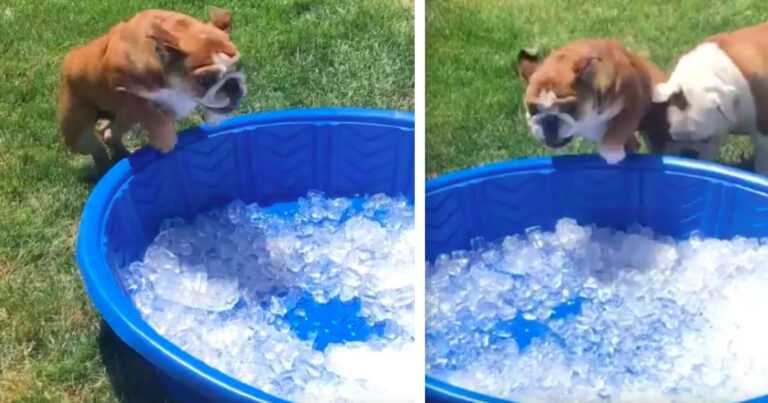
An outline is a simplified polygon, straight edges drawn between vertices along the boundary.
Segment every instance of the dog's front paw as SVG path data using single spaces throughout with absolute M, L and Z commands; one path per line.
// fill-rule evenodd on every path
M 177 143 L 177 135 L 171 136 L 162 136 L 158 138 L 153 139 L 150 143 L 153 147 L 162 153 L 166 154 L 172 151 L 175 147 Z
M 606 162 L 611 165 L 616 164 L 624 160 L 626 156 L 626 152 L 624 146 L 618 146 L 601 144 L 599 148 L 599 152 Z

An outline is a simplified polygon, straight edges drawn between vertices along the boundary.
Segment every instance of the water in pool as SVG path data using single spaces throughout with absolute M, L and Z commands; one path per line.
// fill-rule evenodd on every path
M 695 237 L 679 242 L 639 227 L 622 232 L 580 225 L 568 218 L 559 220 L 553 233 L 533 229 L 523 236 L 509 236 L 497 242 L 474 241 L 471 249 L 442 255 L 427 265 L 427 373 L 441 380 L 493 396 L 527 402 L 590 401 L 737 401 L 768 393 L 768 323 L 762 316 L 768 305 L 768 240 L 737 238 L 728 241 Z
M 401 400 L 410 396 L 417 381 L 409 368 L 401 366 L 415 355 L 413 315 L 414 241 L 413 208 L 405 199 L 389 197 L 381 194 L 356 198 L 328 198 L 319 193 L 311 193 L 295 202 L 263 207 L 236 202 L 187 221 L 179 219 L 167 220 L 140 262 L 134 262 L 120 272 L 122 283 L 144 318 L 162 335 L 208 364 L 250 385 L 285 399 L 314 402 L 335 399 L 364 400 L 376 399 Z

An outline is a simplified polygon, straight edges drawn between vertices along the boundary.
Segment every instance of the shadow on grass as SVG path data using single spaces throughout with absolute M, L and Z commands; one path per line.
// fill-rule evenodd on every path
M 82 182 L 87 184 L 93 186 L 100 180 L 104 173 L 98 171 L 92 163 L 82 166 L 76 168 L 76 175 Z
M 119 401 L 123 403 L 159 403 L 168 401 L 162 381 L 162 375 L 147 361 L 122 341 L 102 319 L 98 341 L 102 361 L 105 366 L 115 394 Z

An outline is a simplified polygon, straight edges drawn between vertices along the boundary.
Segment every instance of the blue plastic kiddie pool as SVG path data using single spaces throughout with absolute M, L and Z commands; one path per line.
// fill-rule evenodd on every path
M 466 170 L 439 177 L 428 182 L 426 188 L 426 252 L 429 262 L 442 253 L 469 248 L 471 238 L 481 236 L 488 240 L 495 240 L 507 235 L 524 232 L 528 228 L 538 226 L 545 230 L 553 230 L 557 219 L 570 216 L 582 225 L 591 224 L 624 230 L 634 223 L 649 227 L 656 232 L 683 239 L 695 232 L 707 237 L 728 238 L 738 235 L 750 237 L 768 237 L 768 178 L 716 164 L 679 158 L 640 155 L 631 157 L 618 165 L 608 165 L 598 156 L 567 156 L 509 161 Z M 499 402 L 505 400 L 485 395 L 426 376 L 427 401 L 446 401 Z M 523 331 L 514 333 L 535 337 L 537 329 L 531 326 Z M 768 401 L 768 395 L 750 401 Z
M 94 189 L 86 204 L 82 217 L 77 242 L 77 259 L 87 291 L 93 303 L 109 325 L 123 341 L 157 368 L 165 381 L 167 392 L 178 401 L 252 402 L 281 401 L 280 397 L 258 390 L 222 373 L 191 356 L 161 336 L 144 321 L 121 286 L 116 270 L 140 258 L 156 234 L 162 219 L 174 217 L 191 218 L 197 213 L 224 205 L 237 198 L 245 202 L 269 205 L 294 201 L 311 190 L 320 190 L 330 197 L 384 193 L 392 196 L 403 195 L 413 202 L 414 184 L 414 115 L 406 112 L 354 109 L 302 109 L 240 116 L 215 127 L 201 126 L 180 133 L 179 144 L 174 152 L 164 155 L 145 147 L 113 167 Z M 344 315 L 355 305 L 330 303 L 314 319 L 331 321 L 334 308 Z

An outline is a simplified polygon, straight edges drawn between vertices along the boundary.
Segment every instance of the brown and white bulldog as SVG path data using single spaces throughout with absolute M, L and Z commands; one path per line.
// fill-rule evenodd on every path
M 128 154 L 122 140 L 123 134 L 138 124 L 148 132 L 148 143 L 163 153 L 170 152 L 176 145 L 176 121 L 188 115 L 199 106 L 203 108 L 208 121 L 216 121 L 236 108 L 246 91 L 244 76 L 239 70 L 240 53 L 230 39 L 231 16 L 228 11 L 211 7 L 209 24 L 183 14 L 160 10 L 143 11 L 113 27 L 108 33 L 83 46 L 72 49 L 64 59 L 59 97 L 59 123 L 66 145 L 75 152 L 92 156 L 100 173 L 108 168 L 111 162 L 104 142 L 112 153 L 112 161 L 116 161 Z M 109 127 L 103 131 L 103 138 L 96 133 L 95 125 L 98 119 L 110 120 Z
M 634 132 L 640 130 L 655 153 L 662 143 L 656 137 L 663 136 L 666 129 L 663 108 L 651 105 L 654 84 L 666 81 L 666 74 L 656 66 L 626 49 L 618 41 L 605 39 L 580 39 L 552 52 L 542 60 L 527 51 L 521 51 L 518 57 L 518 72 L 527 85 L 524 97 L 530 130 L 533 136 L 551 148 L 561 148 L 577 136 L 597 142 L 600 155 L 609 163 L 614 164 L 623 160 L 628 152 L 635 152 L 640 147 Z
M 668 81 L 655 87 L 654 102 L 666 103 L 669 132 L 672 140 L 664 147 L 669 154 L 684 149 L 689 156 L 712 160 L 718 157 L 720 147 L 729 133 L 750 134 L 755 150 L 755 171 L 762 174 L 768 174 L 768 23 L 711 36 L 679 59 Z

